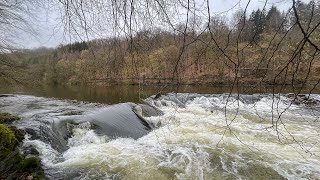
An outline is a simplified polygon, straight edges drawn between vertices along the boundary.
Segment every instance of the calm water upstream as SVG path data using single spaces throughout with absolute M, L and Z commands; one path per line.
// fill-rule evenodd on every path
M 171 86 L 167 87 L 161 86 L 124 86 L 118 85 L 114 86 L 95 86 L 91 87 L 85 86 L 46 86 L 12 87 L 0 86 L 0 94 L 10 93 L 39 96 L 44 97 L 52 97 L 56 98 L 74 100 L 91 102 L 109 104 L 114 104 L 126 102 L 138 102 L 142 99 L 146 98 L 152 95 L 156 94 L 161 91 L 163 95 L 164 94 L 170 92 L 192 93 L 211 94 L 218 94 L 229 93 L 231 89 L 231 86 L 190 86 L 185 85 L 181 86 Z M 257 87 L 251 86 L 246 86 L 238 89 L 236 92 L 243 94 L 271 93 L 273 90 L 272 86 Z M 275 89 L 275 93 L 288 93 L 297 92 L 298 88 L 294 89 L 290 87 L 284 87 L 277 86 Z M 302 89 L 301 93 L 309 94 L 312 87 Z M 317 88 L 312 91 L 312 93 L 320 94 L 320 88 Z
M 235 94 L 228 96 L 229 87 L 201 87 L 187 86 L 181 87 L 178 91 L 184 93 L 170 93 L 164 92 L 160 98 L 149 97 L 159 91 L 158 87 L 118 86 L 111 87 L 81 88 L 53 87 L 13 88 L 8 89 L 1 87 L 0 92 L 8 96 L 0 96 L 0 112 L 8 112 L 21 116 L 23 120 L 13 123 L 19 127 L 25 129 L 27 133 L 22 149 L 33 147 L 38 150 L 48 179 L 184 179 L 320 179 L 320 95 L 315 92 L 311 95 L 301 96 L 296 100 L 288 94 L 288 89 L 281 94 L 271 95 L 269 89 L 265 88 L 261 90 L 249 91 L 242 89 L 240 95 Z

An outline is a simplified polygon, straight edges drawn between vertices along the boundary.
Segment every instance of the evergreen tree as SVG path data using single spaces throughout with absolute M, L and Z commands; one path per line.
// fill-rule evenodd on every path
M 284 17 L 282 16 L 280 12 L 277 8 L 278 7 L 272 6 L 268 12 L 266 16 L 266 32 L 275 32 L 280 28 L 281 31 L 279 32 L 283 32 L 284 30 L 284 26 L 282 25 L 281 27 L 282 22 L 284 21 Z
M 265 10 L 262 10 L 262 12 L 259 8 L 257 11 L 253 11 L 250 16 L 249 21 L 251 22 L 252 26 L 252 33 L 251 40 L 259 40 L 259 36 L 264 30 L 266 26 L 266 15 Z

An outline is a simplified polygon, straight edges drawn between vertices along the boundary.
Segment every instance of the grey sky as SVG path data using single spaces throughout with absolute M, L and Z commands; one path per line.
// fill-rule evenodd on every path
M 38 10 L 40 15 L 36 21 L 31 23 L 37 33 L 32 35 L 20 32 L 18 44 L 23 48 L 34 48 L 42 46 L 49 47 L 55 47 L 62 43 L 70 42 L 70 40 L 64 36 L 64 30 L 63 25 L 61 21 L 59 11 L 50 9 L 51 10 Z M 240 8 L 244 9 L 249 0 L 211 0 L 210 3 L 211 10 L 213 15 L 224 13 L 227 17 L 231 17 L 234 12 Z M 286 11 L 292 4 L 292 0 L 269 0 L 266 7 L 268 9 L 273 5 L 277 6 L 280 11 Z M 259 8 L 262 9 L 266 0 L 251 0 L 249 5 L 247 11 L 250 12 Z M 309 2 L 309 0 L 303 0 L 303 2 Z M 203 2 L 202 0 L 198 0 L 198 2 Z

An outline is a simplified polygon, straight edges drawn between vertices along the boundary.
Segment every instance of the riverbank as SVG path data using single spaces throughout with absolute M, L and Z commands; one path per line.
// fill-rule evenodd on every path
M 263 80 L 259 78 L 240 78 L 236 80 L 232 79 L 212 78 L 206 76 L 201 78 L 189 78 L 178 80 L 170 78 L 145 78 L 141 79 L 137 78 L 119 78 L 115 79 L 111 78 L 102 78 L 92 79 L 82 84 L 83 85 L 96 85 L 101 86 L 124 85 L 130 85 L 159 86 L 230 86 L 237 83 L 241 86 L 245 87 L 252 86 L 257 86 L 255 87 L 262 86 L 290 86 L 293 84 L 297 87 L 316 85 L 318 83 L 318 79 L 310 79 L 304 83 L 304 80 L 286 81 L 274 81 L 274 79 Z M 81 84 L 67 84 L 65 85 L 76 86 Z
M 34 154 L 38 154 L 33 152 L 33 155 L 29 154 L 24 154 L 19 151 L 19 147 L 24 139 L 25 132 L 22 130 L 10 125 L 11 122 L 16 121 L 21 119 L 16 116 L 6 113 L 0 113 L 0 180 L 13 180 L 17 179 L 24 180 L 29 180 L 44 179 L 44 172 L 41 166 L 40 159 Z

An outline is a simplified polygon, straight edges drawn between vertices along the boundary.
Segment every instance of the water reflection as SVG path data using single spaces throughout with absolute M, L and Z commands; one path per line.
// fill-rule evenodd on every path
M 75 100 L 110 104 L 114 104 L 124 102 L 139 102 L 139 100 L 160 92 L 164 94 L 168 92 L 201 93 L 206 94 L 216 94 L 229 93 L 231 90 L 231 86 L 226 86 L 218 85 L 211 86 L 199 85 L 193 86 L 189 85 L 171 86 L 134 86 L 130 85 L 98 86 L 52 86 L 45 85 L 41 86 L 28 86 L 0 87 L 0 94 L 7 93 L 13 93 L 35 95 L 35 96 L 52 97 L 58 98 Z M 257 87 L 253 86 L 243 86 L 238 88 L 234 88 L 232 92 L 234 93 L 238 92 L 242 94 L 265 93 L 273 93 L 273 86 L 261 86 Z M 297 88 L 277 86 L 274 91 L 276 93 L 289 93 L 296 92 L 300 89 Z M 305 87 L 300 93 L 309 93 L 312 87 Z M 320 93 L 320 88 L 318 88 L 314 90 L 313 89 L 312 93 Z

